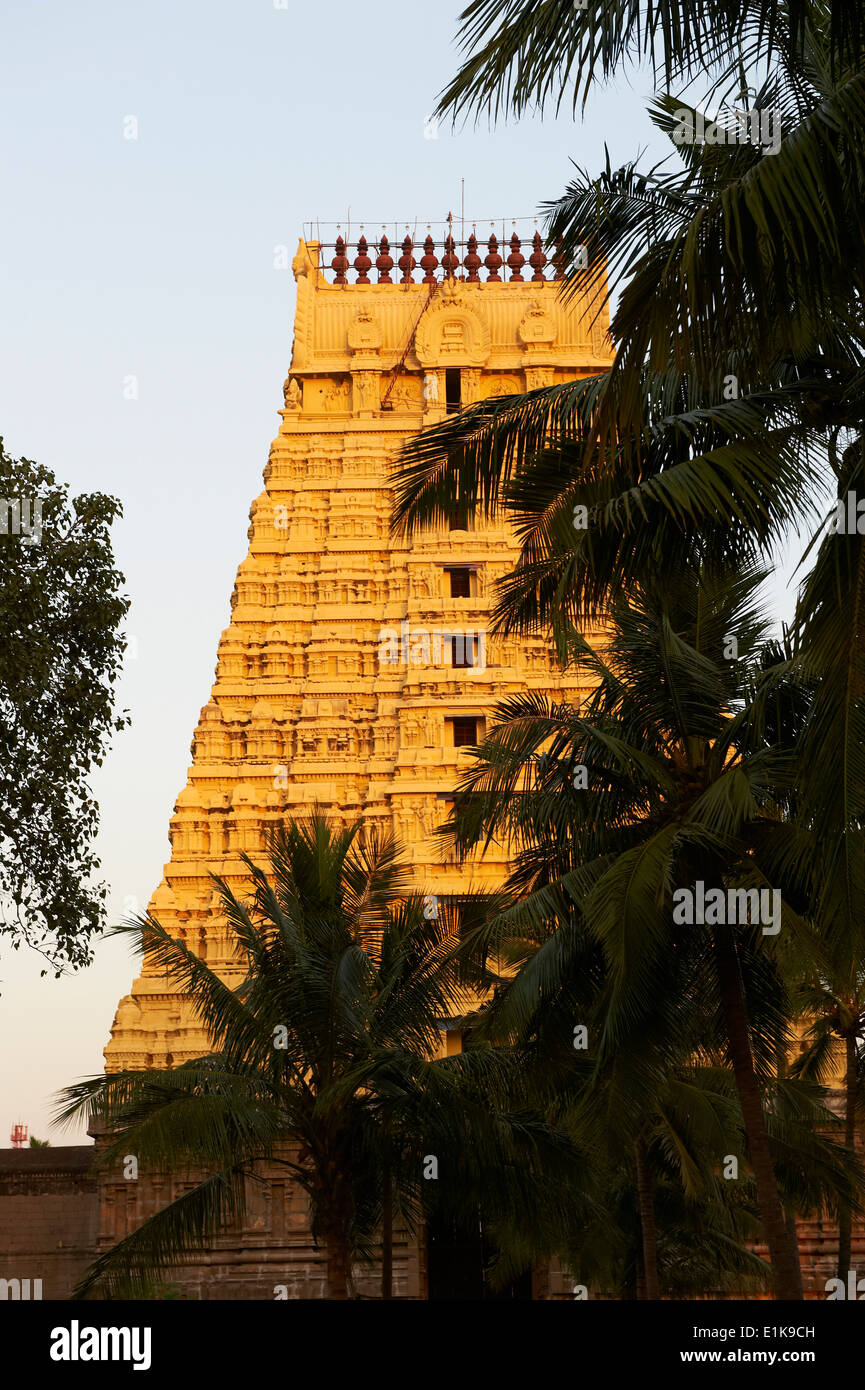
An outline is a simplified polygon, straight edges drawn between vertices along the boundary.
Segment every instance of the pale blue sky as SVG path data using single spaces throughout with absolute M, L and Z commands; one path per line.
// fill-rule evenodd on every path
M 146 903 L 168 858 L 168 818 L 186 776 L 192 731 L 210 689 L 219 634 L 227 622 L 235 569 L 246 553 L 249 503 L 259 492 L 291 349 L 294 286 L 290 270 L 274 270 L 274 246 L 294 248 L 304 220 L 337 221 L 351 208 L 352 223 L 440 219 L 459 206 L 461 177 L 466 179 L 466 218 L 527 216 L 566 185 L 571 157 L 594 170 L 608 143 L 614 163 L 660 145 L 643 111 L 651 80 L 638 77 L 594 96 L 585 122 L 528 120 L 424 139 L 424 119 L 458 62 L 452 42 L 459 5 L 323 3 L 264 0 L 39 0 L 5 0 L 0 26 L 3 78 L 0 90 L 0 430 L 10 452 L 39 460 L 79 492 L 100 489 L 120 496 L 126 515 L 115 531 L 116 555 L 133 601 L 128 628 L 138 655 L 129 661 L 119 698 L 134 716 L 93 785 L 103 813 L 99 847 L 115 915 Z M 9 1062 L 0 1093 L 0 1147 L 17 1118 L 45 1137 L 52 1091 L 78 1077 L 99 1071 L 115 1007 L 137 970 L 124 945 L 108 942 L 89 971 L 58 982 L 39 978 L 40 958 L 4 947 L 0 956 L 0 1054 Z M 138 378 L 138 400 L 123 399 L 124 379 Z M 128 116 L 137 120 L 138 139 L 123 138 Z M 53 1143 L 75 1141 L 54 1130 Z

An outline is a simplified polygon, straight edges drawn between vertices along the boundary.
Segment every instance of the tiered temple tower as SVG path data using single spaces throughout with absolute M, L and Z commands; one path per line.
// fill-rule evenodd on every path
M 396 258 L 384 233 L 371 249 L 361 234 L 353 262 L 341 237 L 332 246 L 301 240 L 292 266 L 298 284 L 295 335 L 281 424 L 264 473 L 264 490 L 250 508 L 249 553 L 238 569 L 230 622 L 219 643 L 216 679 L 194 735 L 192 766 L 171 821 L 171 859 L 149 906 L 155 916 L 228 978 L 226 939 L 209 873 L 219 873 L 240 893 L 246 881 L 239 855 L 263 856 L 267 823 L 320 806 L 346 821 L 360 816 L 392 827 L 405 846 L 419 889 L 442 896 L 500 882 L 506 865 L 493 851 L 473 865 L 456 866 L 433 833 L 448 814 L 448 799 L 492 705 L 512 692 L 534 690 L 581 698 L 575 677 L 558 672 L 545 639 L 492 638 L 487 632 L 493 582 L 512 568 L 519 551 L 504 524 L 467 529 L 465 516 L 408 541 L 391 537 L 389 471 L 402 441 L 423 427 L 479 399 L 528 390 L 595 372 L 610 363 L 606 315 L 597 302 L 559 297 L 560 263 L 548 264 L 537 233 L 524 250 L 515 230 L 503 254 L 494 233 L 480 249 L 473 233 L 464 243 L 428 235 L 421 250 L 407 235 Z M 184 1000 L 146 963 L 118 1009 L 105 1055 L 107 1070 L 178 1064 L 207 1048 Z

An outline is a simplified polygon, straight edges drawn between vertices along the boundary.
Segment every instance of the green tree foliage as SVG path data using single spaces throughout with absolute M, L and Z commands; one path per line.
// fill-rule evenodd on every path
M 849 1267 L 851 1219 L 862 1198 L 854 1154 L 861 1024 L 865 674 L 862 532 L 824 529 L 828 502 L 865 496 L 862 303 L 865 142 L 865 6 L 858 2 L 637 0 L 600 6 L 477 0 L 462 15 L 463 66 L 441 98 L 440 115 L 489 115 L 584 103 L 592 84 L 648 58 L 661 87 L 648 116 L 671 143 L 666 162 L 578 172 L 563 195 L 547 203 L 549 240 L 571 269 L 562 292 L 614 294 L 611 370 L 571 384 L 480 403 L 409 441 L 396 474 L 395 530 L 413 533 L 454 508 L 511 520 L 522 547 L 517 567 L 497 584 L 494 624 L 501 632 L 553 632 L 562 661 L 579 660 L 598 687 L 583 710 L 547 706 L 532 697 L 507 701 L 464 782 L 454 831 L 465 852 L 479 834 L 508 839 L 519 855 L 511 885 L 524 895 L 518 909 L 480 940 L 502 951 L 509 921 L 530 938 L 507 946 L 516 977 L 498 982 L 497 1011 L 518 1038 L 536 1028 L 539 1002 L 568 984 L 581 932 L 604 947 L 607 1000 L 597 1009 L 599 1079 L 616 1074 L 615 1114 L 636 1096 L 634 1172 L 646 1284 L 651 1282 L 654 1114 L 683 1057 L 655 1055 L 645 1040 L 668 1013 L 695 1056 L 718 1047 L 709 1018 L 684 1031 L 681 1001 L 699 990 L 713 998 L 736 1088 L 779 1297 L 800 1295 L 789 1218 L 823 1204 L 840 1219 L 839 1269 Z M 726 613 L 740 650 L 722 662 L 718 578 L 744 601 L 755 572 L 792 528 L 811 537 L 793 632 L 773 651 L 753 612 Z M 743 930 L 674 931 L 670 893 L 701 876 L 708 882 L 783 884 L 786 920 L 778 944 Z M 845 1074 L 844 1144 L 820 1154 L 821 1134 L 839 1136 L 817 1092 L 797 1090 L 785 1073 L 794 1023 L 811 1031 L 796 1071 L 820 1083 L 841 1047 Z M 612 653 L 594 656 L 580 634 L 612 615 Z M 702 109 L 722 106 L 712 140 L 695 139 Z M 757 138 L 758 112 L 772 112 L 774 139 Z M 588 790 L 571 787 L 575 765 L 594 770 Z
M 328 1297 L 351 1296 L 353 1261 L 370 1258 L 375 1232 L 398 1217 L 413 1231 L 433 1200 L 462 1216 L 477 1209 L 478 1193 L 497 1187 L 502 1201 L 530 1212 L 540 1201 L 563 1222 L 566 1208 L 559 1174 L 574 1169 L 568 1140 L 551 1132 L 527 1101 L 513 1056 L 488 1047 L 437 1060 L 441 1022 L 464 1012 L 470 1003 L 454 953 L 455 923 L 443 909 L 434 919 L 424 916 L 424 898 L 408 892 L 408 872 L 392 839 L 362 832 L 359 824 L 339 830 L 318 813 L 307 823 L 288 823 L 273 834 L 269 874 L 246 859 L 255 894 L 247 904 L 217 881 L 243 980 L 233 988 L 149 916 L 126 928 L 165 975 L 187 992 L 214 1045 L 211 1053 L 177 1068 L 101 1076 L 68 1089 L 60 1114 L 64 1120 L 92 1110 L 107 1127 L 111 1139 L 102 1161 L 110 1164 L 133 1152 L 142 1171 L 198 1170 L 196 1183 L 98 1260 L 82 1283 L 80 1293 L 130 1288 L 173 1266 L 183 1253 L 207 1243 L 225 1219 L 239 1216 L 259 1159 L 282 1165 L 308 1195 L 315 1239 L 325 1251 Z M 424 1181 L 426 1156 L 434 1156 L 448 1181 Z M 547 1154 L 544 1185 L 531 1165 Z M 516 1101 L 512 1114 L 495 1100 L 504 1094 Z
M 606 980 L 595 1016 L 597 1073 L 617 1076 L 616 1103 L 602 1106 L 604 1116 L 621 1113 L 633 1134 L 646 1125 L 646 1109 L 670 1082 L 670 1067 L 702 1052 L 729 1060 L 738 1093 L 745 1139 L 779 1297 L 802 1296 L 795 1251 L 791 1246 L 766 1112 L 766 1090 L 774 1074 L 776 1053 L 791 1043 L 786 959 L 801 960 L 811 941 L 799 880 L 803 850 L 814 857 L 813 837 L 790 821 L 795 795 L 796 737 L 807 722 L 807 696 L 781 684 L 777 666 L 764 660 L 768 624 L 755 599 L 765 574 L 704 574 L 635 588 L 610 608 L 603 652 L 574 636 L 573 660 L 594 688 L 580 711 L 527 693 L 500 704 L 491 730 L 463 780 L 456 804 L 455 834 L 464 851 L 480 837 L 505 839 L 517 856 L 512 883 L 519 904 L 476 933 L 483 956 L 502 950 L 515 922 L 541 931 L 552 918 L 559 928 L 505 987 L 496 1009 L 523 1036 L 551 985 L 561 988 L 571 956 L 568 940 L 583 931 L 602 949 Z M 722 892 L 772 889 L 781 910 L 776 924 L 755 920 L 754 911 L 681 924 L 673 909 L 679 889 L 695 893 L 697 883 Z
M 438 114 L 444 117 L 521 115 L 532 109 L 577 109 L 595 84 L 648 60 L 657 80 L 669 86 L 679 78 L 697 76 L 718 66 L 733 70 L 771 57 L 784 44 L 795 54 L 801 54 L 809 22 L 825 32 L 831 66 L 851 61 L 859 53 L 865 27 L 862 6 L 855 0 L 781 0 L 621 0 L 583 5 L 572 0 L 473 0 L 461 14 L 457 40 L 465 55 L 461 68 L 439 98 Z
M 113 688 L 121 667 L 124 639 L 119 629 L 129 604 L 120 591 L 123 579 L 114 564 L 109 528 L 121 512 L 117 500 L 96 492 L 72 498 L 50 471 L 31 461 L 11 459 L 0 443 L 0 508 L 7 531 L 0 535 L 0 930 L 17 950 L 22 942 L 40 951 L 57 971 L 84 966 L 92 959 L 91 940 L 104 924 L 106 887 L 92 880 L 98 865 L 92 847 L 98 824 L 98 808 L 88 788 L 91 771 L 102 763 L 112 734 L 129 721 L 114 710 Z

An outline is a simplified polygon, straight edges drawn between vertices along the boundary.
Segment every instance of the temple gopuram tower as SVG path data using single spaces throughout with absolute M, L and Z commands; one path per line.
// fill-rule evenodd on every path
M 448 815 L 450 797 L 493 704 L 514 692 L 533 690 L 580 701 L 577 678 L 558 671 L 546 640 L 488 635 L 493 582 L 513 568 L 519 550 L 507 525 L 468 524 L 456 514 L 447 529 L 426 529 L 410 541 L 391 537 L 389 472 L 401 444 L 416 431 L 475 401 L 565 381 L 605 368 L 611 359 L 605 315 L 594 301 L 560 298 L 561 265 L 547 263 L 538 234 L 523 246 L 516 230 L 501 251 L 495 233 L 480 248 L 474 235 L 456 243 L 446 231 L 416 246 L 409 235 L 393 252 L 385 234 L 371 248 L 361 234 L 353 257 L 343 241 L 301 240 L 292 266 L 297 283 L 295 335 L 280 424 L 264 473 L 264 489 L 250 509 L 249 553 L 239 566 L 228 625 L 219 642 L 215 681 L 194 735 L 191 767 L 171 820 L 171 857 L 149 906 L 158 920 L 229 978 L 226 938 L 210 873 L 220 874 L 241 894 L 248 883 L 239 854 L 264 857 L 267 825 L 309 811 L 315 803 L 345 822 L 359 817 L 392 828 L 404 846 L 420 890 L 445 896 L 500 882 L 506 866 L 494 849 L 477 862 L 458 867 L 433 833 Z M 107 1070 L 180 1064 L 208 1047 L 184 1000 L 146 961 L 129 994 L 120 1002 L 105 1055 Z

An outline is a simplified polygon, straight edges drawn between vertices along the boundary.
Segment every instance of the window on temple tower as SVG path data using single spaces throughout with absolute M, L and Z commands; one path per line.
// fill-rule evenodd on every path
M 450 598 L 467 598 L 472 596 L 472 570 L 468 568 L 450 568 L 448 572 L 450 584 Z
M 452 718 L 453 734 L 453 745 L 457 747 L 475 745 L 478 741 L 478 727 L 479 721 L 477 717 L 468 717 L 461 716 Z
M 459 368 L 446 368 L 446 413 L 457 413 L 461 408 L 461 372 Z
M 475 640 L 472 634 L 459 634 L 450 638 L 451 668 L 462 669 L 471 668 L 476 665 Z
M 450 516 L 450 530 L 468 530 L 468 507 L 463 503 L 457 502 L 452 505 Z

